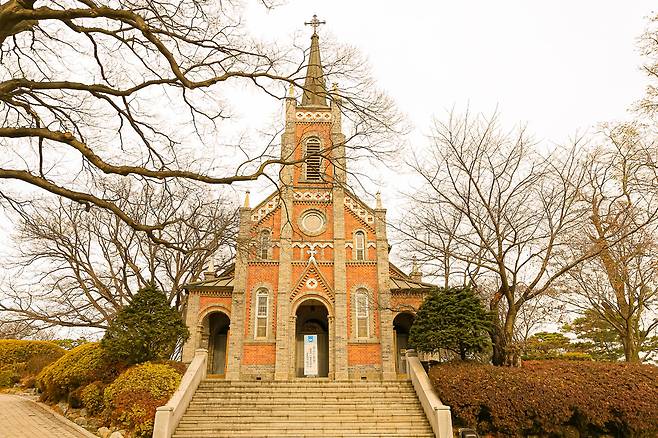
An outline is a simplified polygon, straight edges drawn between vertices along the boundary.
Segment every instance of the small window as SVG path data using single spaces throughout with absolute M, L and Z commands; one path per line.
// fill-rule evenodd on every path
M 365 233 L 361 231 L 357 231 L 355 234 L 355 260 L 365 260 Z
M 269 259 L 270 239 L 270 232 L 267 230 L 263 230 L 260 235 L 259 252 L 259 258 L 264 259 Z
M 256 300 L 256 329 L 255 338 L 266 338 L 267 336 L 268 315 L 269 311 L 269 292 L 265 289 L 259 289 L 257 293 Z
M 369 315 L 368 308 L 368 292 L 364 289 L 359 289 L 356 293 L 355 303 L 356 311 L 356 334 L 357 338 L 366 338 L 369 336 L 368 313 Z
M 306 155 L 305 159 L 306 167 L 306 179 L 309 181 L 319 181 L 322 179 L 321 174 L 321 168 L 322 158 L 319 154 L 321 149 L 321 145 L 320 140 L 316 137 L 311 137 L 306 142 Z

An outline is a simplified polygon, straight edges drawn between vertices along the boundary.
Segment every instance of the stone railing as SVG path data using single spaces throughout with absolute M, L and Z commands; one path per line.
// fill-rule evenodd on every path
M 157 408 L 154 421 L 153 438 L 170 438 L 178 425 L 192 398 L 201 381 L 206 377 L 208 352 L 206 349 L 197 349 L 193 359 L 182 378 L 179 386 L 167 403 L 166 405 Z
M 450 407 L 443 404 L 436 394 L 427 374 L 424 369 L 414 350 L 406 350 L 407 371 L 423 409 L 429 421 L 436 438 L 453 438 L 452 424 Z

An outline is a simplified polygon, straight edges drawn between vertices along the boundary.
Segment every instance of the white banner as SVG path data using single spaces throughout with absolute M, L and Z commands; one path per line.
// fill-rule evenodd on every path
M 318 340 L 317 335 L 304 335 L 304 376 L 318 376 Z

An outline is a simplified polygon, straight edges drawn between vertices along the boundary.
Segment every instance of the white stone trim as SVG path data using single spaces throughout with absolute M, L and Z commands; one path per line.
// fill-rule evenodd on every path
M 331 202 L 332 196 L 331 191 L 293 191 L 293 199 L 296 201 L 322 202 Z
M 311 123 L 320 122 L 331 122 L 333 119 L 333 115 L 328 111 L 297 111 L 295 114 L 295 119 L 300 122 L 307 122 Z
M 251 219 L 254 222 L 259 222 L 266 216 L 273 211 L 278 207 L 280 203 L 280 199 L 278 195 L 274 195 L 272 199 L 266 202 L 261 206 L 258 207 L 252 212 Z
M 349 195 L 347 195 L 344 202 L 345 206 L 358 217 L 362 219 L 368 226 L 374 227 L 375 221 L 375 217 L 370 208 L 358 200 Z

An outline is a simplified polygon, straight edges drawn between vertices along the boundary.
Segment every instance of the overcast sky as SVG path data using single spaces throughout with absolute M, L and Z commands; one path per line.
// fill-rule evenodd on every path
M 421 132 L 427 132 L 432 115 L 440 116 L 453 106 L 470 105 L 472 110 L 490 112 L 497 106 L 507 123 L 526 122 L 537 138 L 559 142 L 599 122 L 622 119 L 630 105 L 642 95 L 647 80 L 640 69 L 642 60 L 637 49 L 637 39 L 647 24 L 646 17 L 658 10 L 656 3 L 648 1 L 556 0 L 546 1 L 508 0 L 456 1 L 346 1 L 293 0 L 269 12 L 252 1 L 246 15 L 248 28 L 256 35 L 271 41 L 286 40 L 315 14 L 328 23 L 321 27 L 320 35 L 330 33 L 335 40 L 355 46 L 367 55 L 380 86 L 390 94 Z
M 646 26 L 647 18 L 658 10 L 655 1 L 566 0 L 536 1 L 523 0 L 437 1 L 291 0 L 269 12 L 253 0 L 247 2 L 244 24 L 255 36 L 279 44 L 291 43 L 293 35 L 308 37 L 312 30 L 302 24 L 316 14 L 328 23 L 320 29 L 321 40 L 329 36 L 337 42 L 352 45 L 368 56 L 378 86 L 390 95 L 415 126 L 410 142 L 421 147 L 433 116 L 442 117 L 453 106 L 464 108 L 467 104 L 472 111 L 490 113 L 498 106 L 504 124 L 526 123 L 537 140 L 548 144 L 565 142 L 578 132 L 582 133 L 602 122 L 628 118 L 627 111 L 642 95 L 648 81 L 641 69 L 642 60 L 637 47 L 637 40 Z M 280 102 L 269 100 L 270 107 L 252 108 L 251 126 L 260 127 L 265 116 L 283 117 Z M 381 188 L 390 217 L 403 210 L 394 200 L 401 185 L 397 181 Z M 12 225 L 0 219 L 0 232 L 9 234 Z M 252 188 L 252 205 L 266 193 L 254 193 Z M 0 253 L 7 253 L 9 240 L 0 245 Z M 242 191 L 248 186 L 237 186 Z

